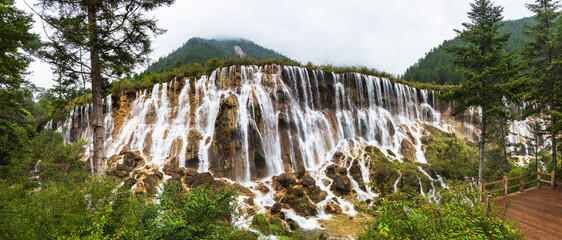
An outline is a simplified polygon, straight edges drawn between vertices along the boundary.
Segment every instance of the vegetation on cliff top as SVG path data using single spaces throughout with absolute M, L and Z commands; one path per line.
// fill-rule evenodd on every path
M 217 58 L 210 59 L 204 66 L 198 63 L 184 65 L 171 70 L 158 73 L 154 72 L 114 80 L 107 89 L 107 93 L 111 93 L 116 94 L 123 91 L 134 91 L 148 88 L 155 84 L 160 83 L 167 82 L 177 78 L 199 78 L 204 75 L 209 75 L 216 69 L 224 67 L 229 67 L 235 65 L 253 65 L 262 66 L 274 64 L 286 66 L 297 66 L 306 68 L 312 70 L 321 70 L 327 72 L 332 72 L 340 74 L 347 73 L 358 73 L 375 76 L 388 79 L 395 82 L 421 89 L 428 89 L 442 92 L 450 90 L 452 86 L 444 86 L 427 83 L 412 82 L 396 78 L 385 72 L 380 72 L 374 69 L 353 67 L 341 67 L 330 65 L 315 65 L 311 63 L 304 64 L 286 59 L 268 59 L 259 61 L 250 57 L 246 57 L 240 58 L 232 57 L 226 60 L 221 60 Z

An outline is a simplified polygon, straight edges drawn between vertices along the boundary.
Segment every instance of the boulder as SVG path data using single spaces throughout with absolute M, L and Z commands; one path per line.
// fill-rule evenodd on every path
M 288 188 L 293 186 L 297 184 L 297 180 L 292 174 L 288 173 L 284 173 L 280 175 L 279 176 L 273 177 L 273 183 L 274 187 L 276 190 L 280 190 L 284 188 Z
M 414 147 L 411 142 L 407 139 L 403 139 L 400 146 L 399 152 L 403 157 L 403 161 L 412 162 L 413 164 L 416 160 L 416 156 L 415 158 L 416 152 L 416 151 Z
M 309 186 L 305 189 L 306 194 L 309 198 L 309 199 L 315 203 L 318 203 L 324 200 L 327 196 L 328 195 L 326 191 L 322 190 L 319 186 L 313 185 Z
M 343 212 L 341 207 L 335 203 L 330 201 L 325 207 L 325 212 L 329 214 L 341 214 Z
M 350 168 L 349 172 L 352 178 L 356 181 L 359 186 L 361 190 L 366 191 L 366 187 L 364 182 L 363 179 L 361 168 L 358 161 L 356 160 L 354 160 L 351 167 Z
M 331 165 L 326 168 L 326 174 L 329 178 L 333 179 L 338 175 L 347 175 L 347 169 L 346 169 L 343 167 L 336 165 Z
M 271 214 L 276 214 L 280 212 L 281 212 L 282 207 L 280 203 L 276 202 L 272 207 L 271 210 Z
M 330 189 L 337 195 L 339 196 L 343 196 L 347 195 L 351 193 L 352 187 L 351 181 L 347 176 L 341 175 L 337 175 L 334 179 Z
M 301 181 L 301 184 L 306 187 L 310 186 L 314 186 L 316 183 L 316 182 L 309 174 L 305 174 L 307 175 L 304 175 Z
M 264 194 L 266 194 L 271 190 L 263 183 L 259 183 L 257 189 Z

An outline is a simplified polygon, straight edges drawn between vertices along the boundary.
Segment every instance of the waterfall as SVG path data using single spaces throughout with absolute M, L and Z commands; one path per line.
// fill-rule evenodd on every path
M 440 106 L 433 91 L 418 89 L 383 78 L 358 74 L 338 74 L 292 66 L 269 65 L 264 67 L 252 66 L 235 66 L 214 70 L 211 75 L 195 79 L 175 79 L 171 82 L 155 84 L 152 88 L 136 92 L 134 97 L 125 102 L 115 101 L 119 96 L 107 96 L 105 100 L 104 122 L 105 126 L 106 154 L 107 158 L 125 151 L 138 151 L 148 164 L 163 165 L 175 157 L 181 167 L 194 167 L 200 172 L 208 172 L 240 182 L 247 182 L 301 169 L 314 170 L 330 161 L 333 153 L 349 146 L 343 143 L 350 140 L 377 147 L 390 159 L 402 159 L 401 145 L 407 140 L 415 150 L 413 161 L 426 163 L 420 139 L 424 136 L 423 125 L 427 124 L 442 129 L 449 129 L 446 119 L 441 117 Z M 91 139 L 91 131 L 78 129 L 80 119 L 89 111 L 88 107 L 71 109 L 71 117 L 58 127 L 65 140 Z M 524 120 L 513 124 L 509 142 L 525 144 L 522 137 L 530 134 L 530 129 Z M 465 124 L 466 132 L 472 133 L 473 111 L 469 111 Z M 116 109 L 122 109 L 124 105 L 129 106 L 125 116 L 116 120 Z

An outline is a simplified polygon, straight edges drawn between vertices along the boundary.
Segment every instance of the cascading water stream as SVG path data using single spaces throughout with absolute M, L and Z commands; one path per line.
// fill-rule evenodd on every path
M 306 170 L 315 181 L 320 189 L 327 192 L 326 199 L 317 203 L 320 218 L 328 216 L 323 209 L 334 198 L 345 213 L 352 215 L 356 213 L 352 203 L 340 196 L 335 195 L 330 187 L 335 183 L 324 173 L 337 152 L 344 153 L 356 160 L 359 167 L 359 178 L 353 178 L 350 173 L 352 162 L 347 162 L 347 176 L 357 199 L 364 200 L 378 196 L 369 185 L 371 164 L 368 154 L 360 147 L 371 146 L 378 148 L 382 154 L 391 160 L 405 161 L 407 152 L 403 150 L 404 146 L 413 148 L 409 161 L 426 163 L 421 139 L 425 136 L 424 127 L 428 125 L 444 130 L 451 130 L 452 120 L 440 112 L 447 108 L 436 99 L 436 93 L 430 90 L 418 89 L 378 77 L 359 74 L 337 74 L 291 66 L 268 65 L 263 67 L 253 66 L 235 66 L 215 70 L 210 76 L 204 76 L 198 79 L 176 79 L 170 82 L 155 84 L 152 88 L 132 93 L 129 100 L 111 95 L 107 97 L 104 121 L 107 159 L 125 152 L 138 151 L 146 166 L 154 165 L 160 170 L 173 159 L 177 159 L 179 167 L 187 167 L 235 181 L 247 187 L 254 187 L 260 182 L 272 189 L 271 178 L 282 173 Z M 80 128 L 80 119 L 89 111 L 89 107 L 71 109 L 71 117 L 57 128 L 67 141 L 91 138 L 91 131 Z M 255 191 L 259 212 L 265 212 L 264 206 L 271 206 L 275 203 L 273 190 L 266 194 Z M 508 140 L 522 143 L 522 137 L 531 133 L 523 120 L 514 130 Z M 430 180 L 432 189 L 426 189 L 431 196 L 435 191 L 434 181 L 438 181 L 442 187 L 447 187 L 440 176 L 435 180 L 420 167 L 420 187 L 423 194 L 422 178 L 426 177 Z M 472 126 L 473 117 L 471 112 L 462 124 Z M 394 190 L 398 190 L 398 185 L 403 176 L 402 172 L 394 181 Z M 459 133 L 471 138 L 474 133 L 473 128 Z M 125 116 L 119 115 L 119 110 L 127 109 Z M 295 214 L 291 210 L 284 210 L 287 216 Z M 231 155 L 223 157 L 229 148 Z M 316 225 L 301 219 L 304 224 Z M 366 186 L 360 186 L 360 178 Z

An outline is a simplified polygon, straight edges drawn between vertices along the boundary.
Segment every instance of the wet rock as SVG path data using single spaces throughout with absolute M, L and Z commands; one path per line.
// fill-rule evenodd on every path
M 410 141 L 406 139 L 403 139 L 400 146 L 399 152 L 403 157 L 403 161 L 411 162 L 414 163 L 416 159 L 415 155 L 416 153 L 416 151 L 414 147 Z
M 322 190 L 319 186 L 311 185 L 304 190 L 306 190 L 306 194 L 309 198 L 309 199 L 315 203 L 318 203 L 324 200 L 327 196 L 328 195 L 326 191 Z
M 390 136 L 394 136 L 396 132 L 395 128 L 391 120 L 387 118 L 387 129 L 389 133 Z
M 351 167 L 350 168 L 349 172 L 351 177 L 356 181 L 359 186 L 361 190 L 366 191 L 366 187 L 364 182 L 361 170 L 361 168 L 358 161 L 356 160 L 354 160 Z
M 307 174 L 302 177 L 301 184 L 306 187 L 310 186 L 314 186 L 316 183 L 316 181 L 308 174 Z
M 277 202 L 272 206 L 271 211 L 272 214 L 276 214 L 280 212 L 282 208 L 281 204 Z
M 199 142 L 201 141 L 202 137 L 200 133 L 195 129 L 197 128 L 193 128 L 189 131 L 188 136 L 188 138 L 186 151 L 185 155 L 186 159 L 185 165 L 188 169 L 189 168 L 197 169 L 199 164 L 199 159 L 198 155 L 199 149 Z
M 326 168 L 326 174 L 329 178 L 333 179 L 338 175 L 347 175 L 347 169 L 346 169 L 343 167 L 336 165 L 331 165 Z
M 162 169 L 165 174 L 170 176 L 175 179 L 180 179 L 183 177 L 182 176 L 186 175 L 186 171 L 184 168 L 180 168 L 179 166 L 178 159 L 177 157 L 172 157 L 172 158 L 168 160 L 169 161 L 165 163 Z
M 291 188 L 287 190 L 287 194 L 289 194 L 293 195 L 297 197 L 302 197 L 304 195 L 304 191 L 302 187 L 303 186 L 298 186 Z
M 135 171 L 136 173 L 136 177 L 134 180 L 136 183 L 135 193 L 140 194 L 157 194 L 158 190 L 157 186 L 161 183 L 163 178 L 163 174 L 158 171 L 158 167 L 154 165 L 147 165 L 143 169 Z
M 341 214 L 343 212 L 341 207 L 335 203 L 333 202 L 329 202 L 325 207 L 325 212 L 329 214 Z
M 184 182 L 187 186 L 193 188 L 202 185 L 216 185 L 216 181 L 209 171 L 204 173 L 198 173 L 197 175 L 193 176 L 187 177 Z M 222 185 L 224 184 L 219 184 Z
M 339 152 L 334 153 L 333 157 L 332 158 L 332 162 L 334 162 L 336 164 L 341 164 L 346 157 L 344 153 L 337 151 Z
M 245 203 L 250 206 L 254 206 L 254 203 L 253 198 L 246 198 L 245 200 L 244 198 L 244 203 Z
M 263 178 L 267 176 L 267 166 L 266 161 L 265 152 L 260 134 L 256 125 L 251 122 L 248 127 L 248 154 L 250 165 L 250 169 L 251 177 L 255 179 Z
M 120 177 L 127 177 L 133 170 L 138 168 L 144 165 L 145 163 L 144 159 L 140 155 L 140 151 L 129 152 L 131 151 L 123 151 L 118 155 L 113 156 L 108 159 L 105 171 L 109 175 Z M 118 163 L 121 159 L 123 163 Z
M 237 112 L 239 105 L 236 95 L 232 94 L 221 98 L 219 110 L 217 115 L 213 141 L 209 150 L 209 162 L 211 171 L 218 177 L 225 177 L 234 180 L 241 180 L 244 176 L 246 169 L 244 158 L 246 156 L 241 156 L 242 142 L 237 130 L 238 126 L 238 116 Z
M 390 156 L 395 157 L 397 156 L 395 154 L 392 150 L 388 149 L 387 149 L 387 152 Z
M 408 137 L 413 144 L 413 145 L 417 145 L 417 141 L 415 137 L 414 139 L 414 137 L 410 131 L 409 131 L 407 132 L 406 132 Z
M 334 181 L 330 189 L 337 195 L 339 196 L 343 196 L 347 195 L 351 193 L 352 185 L 350 180 L 347 176 L 341 175 L 337 175 L 334 179 Z
M 271 190 L 263 183 L 259 183 L 257 189 L 264 194 L 266 194 Z
M 297 180 L 292 174 L 288 173 L 284 173 L 280 175 L 273 177 L 273 183 L 274 187 L 276 190 L 280 190 L 284 188 L 288 188 L 293 186 L 297 184 Z

